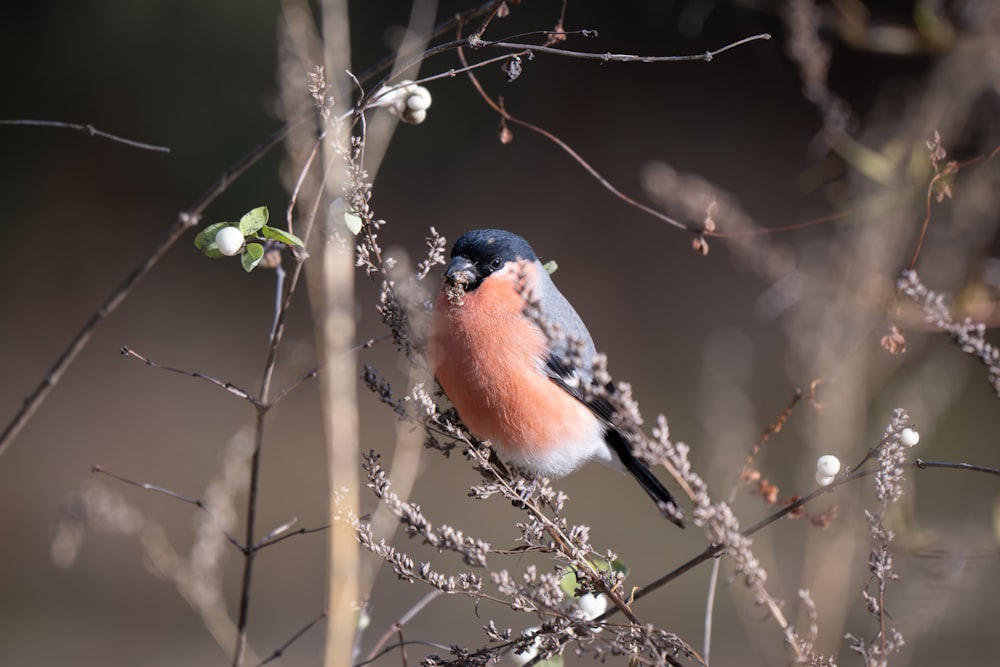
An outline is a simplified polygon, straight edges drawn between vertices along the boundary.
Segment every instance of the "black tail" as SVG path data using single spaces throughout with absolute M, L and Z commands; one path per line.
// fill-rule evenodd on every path
M 650 497 L 657 503 L 665 517 L 681 528 L 684 528 L 683 513 L 670 493 L 645 465 L 633 455 L 629 444 L 619 431 L 613 427 L 609 427 L 605 435 L 605 440 L 618 457 L 625 468 L 638 482 Z

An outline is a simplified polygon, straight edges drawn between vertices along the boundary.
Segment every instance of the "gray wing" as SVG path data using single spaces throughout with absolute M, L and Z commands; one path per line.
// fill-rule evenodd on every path
M 538 300 L 545 307 L 541 315 L 545 324 L 557 323 L 559 327 L 558 335 L 550 341 L 550 358 L 554 361 L 548 364 L 547 371 L 553 375 L 553 379 L 560 379 L 571 384 L 579 384 L 590 381 L 592 361 L 597 352 L 591 336 L 583 321 L 573 307 L 557 288 L 540 262 L 536 260 Z M 573 349 L 578 350 L 575 355 Z
M 559 322 L 562 336 L 550 341 L 551 352 L 545 363 L 545 370 L 553 381 L 585 405 L 608 426 L 604 436 L 605 441 L 618 458 L 624 468 L 633 475 L 645 491 L 660 507 L 666 517 L 680 527 L 684 527 L 683 514 L 670 493 L 643 463 L 632 454 L 631 447 L 619 430 L 613 426 L 614 409 L 607 399 L 587 394 L 584 387 L 593 381 L 592 364 L 596 349 L 589 331 L 573 307 L 558 290 L 539 262 L 537 268 L 540 272 L 538 283 L 540 301 L 546 306 L 542 316 L 550 322 Z M 606 387 L 610 396 L 617 391 L 610 382 Z M 578 345 L 576 355 L 571 349 Z
M 549 323 L 556 322 L 560 324 L 561 336 L 550 341 L 550 354 L 546 361 L 545 371 L 553 381 L 588 407 L 596 416 L 610 425 L 613 417 L 613 409 L 610 403 L 603 398 L 586 395 L 585 387 L 593 381 L 592 365 L 596 350 L 593 340 L 583 321 L 568 300 L 563 296 L 539 262 L 536 268 L 541 272 L 537 284 L 539 299 L 546 309 L 541 316 Z M 610 383 L 607 388 L 611 394 L 616 390 Z

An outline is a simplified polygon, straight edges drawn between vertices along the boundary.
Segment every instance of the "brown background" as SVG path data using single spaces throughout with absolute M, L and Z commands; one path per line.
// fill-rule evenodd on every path
M 418 257 L 430 224 L 451 239 L 471 227 L 505 227 L 527 236 L 540 256 L 560 262 L 556 281 L 582 314 L 617 379 L 630 381 L 649 422 L 662 411 L 719 498 L 725 496 L 747 450 L 793 395 L 816 377 L 851 376 L 822 395 L 824 412 L 802 405 L 759 461 L 783 497 L 812 490 L 816 454 L 830 450 L 853 462 L 878 440 L 894 406 L 907 407 L 922 430 L 919 457 L 996 465 L 999 412 L 981 367 L 937 337 L 912 330 L 908 355 L 892 359 L 878 348 L 891 282 L 912 251 L 924 171 L 911 203 L 772 237 L 762 258 L 791 257 L 809 278 L 794 283 L 801 296 L 770 315 L 765 305 L 776 292 L 747 257 L 718 239 L 705 259 L 690 251 L 691 237 L 615 200 L 554 145 L 520 128 L 509 146 L 497 142 L 497 119 L 461 77 L 432 83 L 434 102 L 425 125 L 400 128 L 376 183 L 374 209 L 387 223 L 382 242 Z M 148 2 L 32 2 L 0 27 L 4 85 L 0 116 L 91 123 L 102 130 L 172 148 L 166 156 L 63 130 L 1 126 L 0 177 L 7 260 L 0 265 L 0 420 L 6 422 L 83 322 L 188 206 L 231 164 L 276 126 L 276 3 Z M 162 363 L 200 371 L 251 389 L 258 383 L 272 310 L 273 274 L 245 275 L 234 261 L 209 261 L 193 249 L 190 236 L 180 242 L 107 321 L 0 463 L 0 664 L 226 664 L 226 658 L 172 584 L 149 573 L 136 538 L 90 528 L 72 567 L 59 569 L 51 559 L 51 539 L 95 486 L 115 494 L 162 528 L 181 555 L 193 545 L 197 511 L 180 502 L 89 474 L 92 464 L 191 496 L 201 496 L 229 439 L 252 426 L 252 408 L 204 382 L 147 368 L 118 354 L 123 343 Z M 624 2 L 597 9 L 570 3 L 567 27 L 599 29 L 601 40 L 571 42 L 571 48 L 656 55 L 697 53 L 760 31 L 776 35 L 706 62 L 627 65 L 538 56 L 514 85 L 493 68 L 481 76 L 512 112 L 559 135 L 626 193 L 645 201 L 640 173 L 651 160 L 664 162 L 726 190 L 759 225 L 774 228 L 870 204 L 865 195 L 904 191 L 911 183 L 873 184 L 821 149 L 818 112 L 802 97 L 795 67 L 785 58 L 783 25 L 773 12 L 737 4 Z M 996 479 L 978 475 L 928 471 L 917 476 L 897 517 L 899 582 L 890 595 L 889 611 L 908 642 L 899 664 L 988 663 L 1000 648 L 995 631 L 999 574 L 992 526 Z M 872 505 L 868 484 L 856 484 L 814 507 L 840 504 L 840 519 L 824 533 L 799 522 L 778 523 L 757 541 L 772 592 L 796 619 L 798 586 L 813 587 L 820 609 L 820 650 L 855 665 L 842 634 L 872 637 L 877 627 L 860 600 L 868 548 L 859 504 Z M 831 84 L 856 110 L 853 130 L 874 146 L 922 155 L 933 124 L 918 125 L 929 88 L 954 51 L 892 57 L 849 49 L 835 37 Z M 663 524 L 626 477 L 592 464 L 559 484 L 572 498 L 567 515 L 591 526 L 594 544 L 615 549 L 632 568 L 629 584 L 642 585 L 702 550 L 704 535 Z M 325 460 L 315 385 L 306 385 L 269 418 L 262 482 L 261 531 L 298 517 L 303 527 L 325 524 Z M 252 645 L 265 657 L 323 608 L 325 537 L 312 535 L 285 541 L 259 557 L 250 628 Z M 996 232 L 996 200 L 959 192 L 959 203 L 936 209 L 921 268 L 932 287 L 955 292 L 965 283 L 990 286 L 990 244 Z M 414 496 L 430 517 L 503 546 L 514 546 L 517 511 L 501 502 L 465 499 L 477 476 L 462 459 L 424 452 Z M 779 631 L 737 581 L 721 589 L 713 664 L 779 664 L 785 655 Z M 406 638 L 482 646 L 486 619 L 519 629 L 530 621 L 455 597 L 440 599 L 406 629 Z M 637 605 L 637 613 L 700 646 L 707 566 Z M 233 219 L 258 204 L 285 210 L 277 150 L 226 191 L 206 212 L 205 222 Z M 946 146 L 966 159 L 999 145 L 995 92 L 985 90 L 972 108 L 947 121 Z M 386 52 L 387 27 L 405 22 L 408 11 L 392 2 L 352 3 L 354 59 L 358 70 Z M 373 594 L 373 615 L 365 647 L 425 592 L 382 571 Z M 302 291 L 278 367 L 280 385 L 314 364 L 310 313 Z M 370 394 L 360 393 L 363 444 L 391 458 L 395 420 Z M 493 37 L 552 25 L 559 3 L 525 3 Z M 359 341 L 382 334 L 367 281 L 359 275 Z M 289 650 L 285 664 L 317 664 L 323 632 L 315 628 Z M 464 569 L 457 560 L 401 539 L 399 545 L 448 573 Z M 384 345 L 359 356 L 398 379 L 400 360 Z M 241 558 L 230 551 L 225 572 L 226 602 L 235 607 Z M 742 492 L 736 503 L 745 526 L 766 513 L 759 500 Z M 997 168 L 987 165 L 968 172 L 988 195 Z M 458 66 L 452 55 L 428 62 L 424 74 Z M 528 561 L 498 559 L 496 565 L 518 572 Z M 883 224 L 879 247 L 862 234 Z M 807 350 L 835 330 L 838 342 Z M 464 5 L 444 2 L 439 17 Z

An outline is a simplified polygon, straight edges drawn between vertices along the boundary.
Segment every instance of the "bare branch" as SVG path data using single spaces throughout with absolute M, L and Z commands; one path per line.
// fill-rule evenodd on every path
M 205 512 L 219 527 L 229 542 L 245 554 L 248 550 L 230 533 L 223 527 L 221 522 L 217 520 L 207 506 L 201 499 L 188 497 L 161 486 L 149 483 L 139 482 L 112 472 L 97 463 L 91 467 L 91 472 L 105 475 L 123 483 L 137 487 L 141 489 L 156 492 L 195 506 Z
M 725 52 L 755 41 L 770 40 L 772 35 L 766 33 L 760 33 L 727 44 L 717 49 L 698 54 L 693 54 L 670 56 L 646 56 L 630 54 L 597 53 L 574 51 L 544 46 L 502 41 L 487 41 L 477 40 L 474 34 L 464 41 L 473 49 L 490 47 L 503 48 L 513 50 L 523 50 L 588 60 L 595 60 L 603 63 L 610 62 L 637 63 L 654 63 L 700 61 L 710 62 L 715 57 Z
M 321 621 L 327 617 L 327 612 L 322 612 L 294 634 L 283 644 L 279 647 L 267 658 L 257 664 L 257 667 L 261 667 L 283 656 L 285 651 L 296 641 Z
M 154 145 L 125 138 L 99 130 L 90 124 L 79 124 L 56 121 L 27 119 L 23 120 L 0 120 L 0 125 L 30 126 L 62 128 L 83 131 L 90 135 L 108 139 L 132 147 L 157 152 L 170 153 L 170 147 Z
M 421 598 L 394 623 L 389 626 L 372 648 L 365 660 L 358 664 L 363 665 L 373 661 L 377 658 L 385 644 L 391 639 L 394 634 L 400 630 L 421 611 L 429 604 L 438 597 L 444 593 L 438 589 L 433 589 Z
M 246 391 L 231 383 L 217 379 L 197 371 L 176 368 L 160 364 L 140 354 L 126 345 L 123 345 L 120 351 L 124 357 L 138 359 L 150 367 L 195 378 L 204 380 L 227 391 L 236 396 L 249 402 L 254 405 L 258 405 L 258 400 Z
M 322 526 L 311 528 L 302 528 L 273 538 L 265 537 L 254 545 L 253 549 L 258 550 L 281 542 L 292 537 L 328 530 L 331 526 L 330 523 Z

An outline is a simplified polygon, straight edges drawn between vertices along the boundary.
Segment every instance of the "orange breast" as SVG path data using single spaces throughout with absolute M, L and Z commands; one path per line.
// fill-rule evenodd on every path
M 429 344 L 429 354 L 433 370 L 442 388 L 454 404 L 463 420 L 479 437 L 491 440 L 505 458 L 536 472 L 553 476 L 565 474 L 587 459 L 607 451 L 602 439 L 603 427 L 585 407 L 543 374 L 547 345 L 545 334 L 524 314 L 524 299 L 515 287 L 517 270 L 493 274 L 476 289 L 466 294 L 462 306 L 451 303 L 442 291 L 434 307 Z

